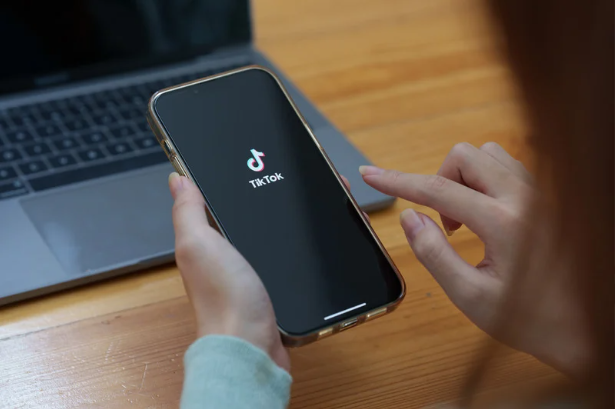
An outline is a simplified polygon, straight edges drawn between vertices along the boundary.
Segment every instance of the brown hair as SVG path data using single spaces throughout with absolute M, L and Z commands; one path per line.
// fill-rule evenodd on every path
M 613 0 L 488 0 L 488 4 L 503 34 L 505 56 L 518 82 L 531 132 L 528 141 L 535 153 L 538 185 L 548 199 L 534 209 L 534 217 L 547 217 L 554 229 L 550 238 L 555 249 L 549 257 L 565 256 L 570 268 L 566 273 L 551 271 L 541 277 L 541 288 L 552 284 L 551 280 L 566 280 L 574 287 L 574 299 L 569 300 L 577 304 L 586 326 L 590 354 L 585 361 L 586 370 L 578 382 L 590 390 L 597 406 L 613 406 L 613 324 L 614 209 L 613 192 L 614 184 L 613 151 L 614 127 Z M 537 282 L 525 273 L 531 264 L 528 247 L 519 258 L 518 270 L 502 309 L 501 323 L 505 321 L 520 292 Z M 475 384 L 484 366 L 480 365 L 469 381 Z M 526 241 L 532 244 L 533 236 Z

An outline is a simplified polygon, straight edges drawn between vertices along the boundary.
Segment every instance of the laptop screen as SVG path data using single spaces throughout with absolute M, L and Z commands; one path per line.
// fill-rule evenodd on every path
M 0 2 L 0 48 L 2 55 L 0 66 L 0 94 L 62 83 L 120 71 L 125 71 L 201 55 L 221 47 L 251 41 L 251 32 L 248 0 L 67 0 L 61 1 L 11 0 Z

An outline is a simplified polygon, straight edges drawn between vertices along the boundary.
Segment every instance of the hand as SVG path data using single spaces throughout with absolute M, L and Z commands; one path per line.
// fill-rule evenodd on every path
M 257 274 L 239 252 L 223 237 L 209 225 L 205 211 L 205 204 L 201 191 L 187 178 L 172 172 L 169 178 L 169 186 L 175 202 L 173 208 L 173 220 L 176 238 L 176 261 L 182 276 L 185 288 L 196 315 L 198 337 L 213 334 L 235 336 L 243 339 L 264 350 L 278 366 L 289 371 L 290 361 L 288 354 L 282 344 L 271 302 L 263 284 Z
M 271 302 L 265 288 L 257 274 L 243 257 L 231 244 L 209 225 L 205 211 L 205 202 L 199 189 L 187 178 L 172 173 L 169 178 L 169 186 L 175 202 L 173 208 L 173 220 L 176 238 L 176 262 L 181 273 L 186 291 L 195 311 L 198 337 L 213 334 L 235 336 L 243 339 L 262 349 L 282 368 L 288 371 L 290 367 L 290 360 L 287 352 L 282 344 Z M 350 189 L 348 181 L 342 175 L 345 184 Z
M 573 287 L 556 273 L 545 280 L 545 273 L 564 267 L 564 263 L 546 262 L 547 252 L 533 251 L 539 256 L 532 260 L 533 270 L 526 272 L 515 271 L 523 242 L 530 228 L 526 209 L 537 196 L 531 176 L 522 164 L 513 158 L 501 146 L 489 142 L 479 149 L 465 142 L 454 147 L 444 161 L 437 175 L 409 174 L 367 166 L 360 169 L 366 183 L 384 193 L 433 208 L 440 213 L 444 229 L 449 235 L 464 224 L 485 243 L 485 258 L 476 266 L 469 265 L 457 254 L 435 222 L 427 216 L 408 209 L 401 213 L 401 225 L 416 256 L 440 284 L 455 305 L 480 328 L 510 346 L 527 352 L 570 375 L 579 376 L 587 359 L 582 319 L 575 303 Z M 525 274 L 522 288 L 514 287 L 518 294 L 511 294 L 515 303 L 502 326 L 498 321 L 502 302 L 513 274 Z M 534 235 L 532 244 L 553 242 L 548 237 L 538 240 Z M 531 231 L 548 231 L 547 227 Z

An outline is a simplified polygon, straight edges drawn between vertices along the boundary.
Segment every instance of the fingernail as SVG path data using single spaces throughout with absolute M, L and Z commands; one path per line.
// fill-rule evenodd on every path
M 383 174 L 384 170 L 380 168 L 375 166 L 370 166 L 364 165 L 359 167 L 359 171 L 363 176 L 378 175 Z
M 174 180 L 179 177 L 179 174 L 176 172 L 170 172 L 168 180 L 169 184 L 174 183 Z
M 455 232 L 455 230 L 452 230 L 452 232 L 446 224 L 443 224 L 444 231 L 445 231 L 448 237 L 452 236 Z
M 407 238 L 412 242 L 416 236 L 425 226 L 423 221 L 416 212 L 412 209 L 406 209 L 401 213 L 400 217 L 402 226 L 406 234 Z
M 172 191 L 177 192 L 181 190 L 186 186 L 185 183 L 186 179 L 181 177 L 177 172 L 172 172 L 169 176 L 169 187 L 170 185 Z

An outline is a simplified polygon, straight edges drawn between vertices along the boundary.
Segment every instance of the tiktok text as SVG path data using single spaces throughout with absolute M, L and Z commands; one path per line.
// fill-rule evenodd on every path
M 284 178 L 280 173 L 275 173 L 275 174 L 252 180 L 249 181 L 253 188 L 261 187 L 262 186 L 281 180 L 285 179 Z

